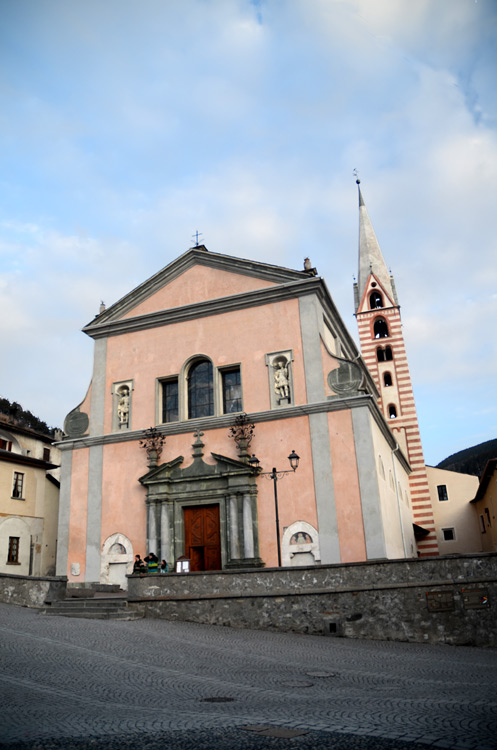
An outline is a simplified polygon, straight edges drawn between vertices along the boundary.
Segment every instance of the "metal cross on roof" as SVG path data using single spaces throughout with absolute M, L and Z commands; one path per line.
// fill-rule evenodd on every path
M 196 240 L 195 241 L 195 247 L 198 247 L 199 245 L 199 236 L 202 237 L 202 233 L 197 230 L 196 231 L 194 235 L 192 235 L 192 239 Z

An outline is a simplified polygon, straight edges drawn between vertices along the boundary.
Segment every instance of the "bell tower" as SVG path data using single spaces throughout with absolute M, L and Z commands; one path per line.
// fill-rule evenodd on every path
M 361 353 L 380 393 L 379 405 L 397 442 L 409 461 L 412 471 L 409 477 L 414 527 L 419 557 L 439 555 L 436 532 L 415 404 L 402 329 L 400 309 L 393 277 L 388 270 L 366 208 L 360 186 L 360 180 L 356 179 L 359 195 L 359 258 L 358 279 L 354 286 L 355 312 L 358 324 Z

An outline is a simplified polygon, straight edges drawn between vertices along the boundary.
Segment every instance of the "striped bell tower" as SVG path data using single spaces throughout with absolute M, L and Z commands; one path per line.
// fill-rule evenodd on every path
M 409 461 L 412 471 L 409 477 L 414 527 L 419 556 L 425 557 L 439 554 L 432 507 L 411 380 L 402 329 L 400 310 L 393 277 L 388 270 L 363 200 L 359 179 L 357 179 L 359 194 L 359 258 L 358 281 L 354 284 L 355 314 L 357 319 L 362 356 L 375 382 L 380 394 L 379 404 L 394 436 Z

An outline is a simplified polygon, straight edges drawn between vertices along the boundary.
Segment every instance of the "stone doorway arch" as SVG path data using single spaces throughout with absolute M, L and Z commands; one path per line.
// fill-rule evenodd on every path
M 124 534 L 118 532 L 109 536 L 104 542 L 102 548 L 101 563 L 100 582 L 107 584 L 118 584 L 122 590 L 127 590 L 127 580 L 126 575 L 133 573 L 133 564 L 134 558 L 132 545 L 130 541 Z

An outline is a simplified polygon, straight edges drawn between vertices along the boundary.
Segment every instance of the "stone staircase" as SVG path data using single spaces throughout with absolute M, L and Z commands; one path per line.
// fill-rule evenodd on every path
M 123 592 L 117 593 L 100 593 L 96 595 L 94 590 L 85 590 L 79 589 L 75 596 L 68 590 L 67 598 L 45 603 L 45 606 L 40 609 L 39 613 L 43 615 L 51 615 L 80 618 L 93 619 L 134 620 L 142 618 L 144 614 L 128 603 Z

